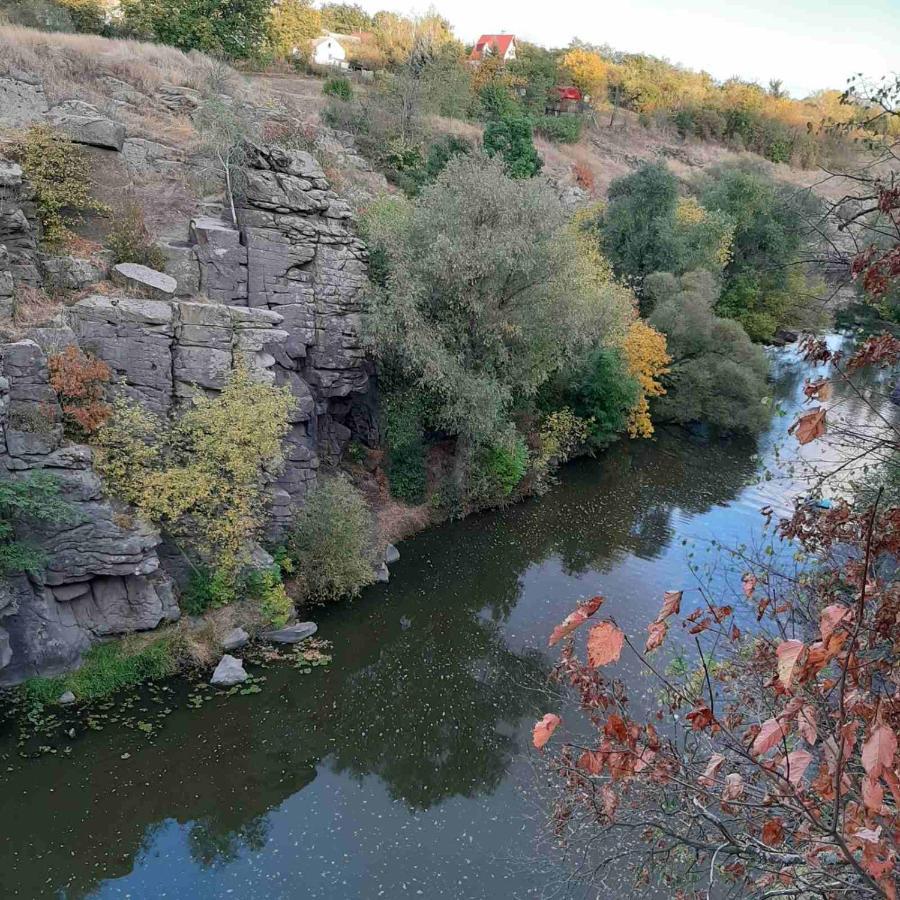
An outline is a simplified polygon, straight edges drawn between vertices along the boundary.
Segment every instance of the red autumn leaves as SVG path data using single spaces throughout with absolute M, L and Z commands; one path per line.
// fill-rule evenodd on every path
M 590 629 L 587 642 L 588 658 L 590 666 L 597 667 L 618 661 L 624 644 L 624 634 L 612 622 L 602 621 Z M 572 634 L 600 608 L 604 600 L 600 594 L 580 605 L 552 630 L 548 643 L 551 647 Z M 559 717 L 553 714 L 547 714 L 535 725 L 533 733 L 533 743 L 536 749 L 542 749 L 560 723 Z

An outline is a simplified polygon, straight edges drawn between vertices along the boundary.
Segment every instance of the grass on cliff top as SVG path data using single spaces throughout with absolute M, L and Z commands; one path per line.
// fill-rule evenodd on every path
M 144 681 L 163 678 L 174 674 L 178 668 L 178 657 L 173 636 L 166 635 L 148 643 L 127 638 L 123 640 L 96 645 L 85 654 L 82 667 L 76 671 L 62 676 L 32 678 L 23 684 L 22 689 L 29 700 L 48 705 L 55 704 L 63 693 L 70 690 L 79 701 L 89 701 L 107 697 L 123 689 L 136 686 Z
M 241 81 L 237 73 L 198 52 L 185 53 L 169 46 L 133 40 L 111 39 L 96 35 L 42 31 L 13 25 L 0 25 L 0 75 L 17 70 L 40 76 L 51 102 L 76 96 L 80 99 L 94 100 L 109 96 L 111 89 L 107 79 L 116 78 L 150 95 L 163 84 L 181 85 L 202 91 L 207 88 L 212 72 L 228 72 L 236 84 Z

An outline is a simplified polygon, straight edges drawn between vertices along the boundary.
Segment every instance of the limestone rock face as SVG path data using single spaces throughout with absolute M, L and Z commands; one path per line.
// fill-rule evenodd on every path
M 38 77 L 28 73 L 14 70 L 0 77 L 0 124 L 7 127 L 18 128 L 30 125 L 41 120 L 49 108 L 42 83 Z
M 82 653 L 101 637 L 154 627 L 180 615 L 169 577 L 161 571 L 156 549 L 161 539 L 154 529 L 119 512 L 102 492 L 101 482 L 91 467 L 91 449 L 77 444 L 63 444 L 60 429 L 49 424 L 49 414 L 59 410 L 50 384 L 47 357 L 37 341 L 27 340 L 0 346 L 0 478 L 15 480 L 40 472 L 54 477 L 72 513 L 65 523 L 17 523 L 17 537 L 41 548 L 47 561 L 39 578 L 20 575 L 0 580 L 0 685 L 15 683 L 33 675 L 59 673 L 76 665 Z M 56 329 L 63 341 L 66 329 Z
M 47 562 L 40 576 L 18 576 L 0 581 L 0 684 L 12 684 L 34 675 L 54 674 L 73 668 L 92 643 L 111 636 L 155 627 L 180 615 L 172 580 L 178 569 L 157 532 L 104 494 L 89 447 L 63 441 L 58 401 L 49 383 L 48 355 L 73 344 L 109 364 L 115 389 L 159 416 L 169 416 L 197 395 L 216 395 L 239 362 L 259 381 L 288 387 L 295 401 L 283 450 L 284 464 L 270 482 L 270 533 L 279 535 L 315 484 L 320 463 L 336 462 L 352 437 L 371 444 L 377 436 L 370 366 L 359 334 L 368 260 L 365 248 L 354 232 L 348 205 L 333 193 L 320 166 L 309 153 L 255 147 L 236 223 L 217 215 L 198 215 L 192 220 L 188 240 L 164 245 L 165 273 L 128 265 L 117 267 L 118 292 L 89 295 L 70 306 L 50 325 L 32 330 L 25 340 L 0 345 L 0 478 L 26 478 L 35 471 L 54 475 L 74 515 L 66 524 L 17 525 L 20 536 L 43 549 Z M 39 258 L 34 202 L 18 166 L 0 161 L 0 310 L 22 284 L 41 285 L 41 274 L 71 282 L 85 280 L 60 258 Z M 123 144 L 114 136 L 132 168 L 163 159 L 165 148 L 131 138 Z M 269 639 L 299 641 L 315 632 L 314 624 L 304 622 Z M 180 110 L 189 110 L 194 99 L 188 90 L 159 90 Z M 68 117 L 91 118 L 91 110 L 72 103 L 63 108 Z
M 47 114 L 47 120 L 55 127 L 66 133 L 73 142 L 119 151 L 122 149 L 126 134 L 125 126 L 103 115 L 97 108 L 90 104 L 79 100 L 67 100 L 51 108 Z

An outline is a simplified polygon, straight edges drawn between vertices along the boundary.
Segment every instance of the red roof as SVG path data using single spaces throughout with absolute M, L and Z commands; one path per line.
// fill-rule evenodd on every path
M 554 90 L 560 100 L 567 100 L 578 101 L 582 100 L 582 92 L 576 87 L 568 87 L 558 86 L 554 88 Z
M 485 56 L 485 51 L 489 48 L 490 54 L 503 58 L 510 46 L 515 41 L 515 36 L 511 34 L 484 34 L 477 41 L 470 55 L 470 60 L 482 60 Z

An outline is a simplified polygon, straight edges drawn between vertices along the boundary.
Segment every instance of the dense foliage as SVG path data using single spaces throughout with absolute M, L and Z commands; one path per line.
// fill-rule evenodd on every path
M 96 464 L 111 490 L 213 567 L 222 570 L 233 587 L 251 546 L 263 526 L 264 476 L 277 467 L 293 401 L 288 390 L 254 382 L 244 369 L 236 369 L 226 387 L 213 399 L 200 397 L 173 422 L 162 422 L 136 404 L 121 400 L 115 404 L 111 418 L 95 435 Z
M 766 403 L 768 363 L 762 350 L 752 344 L 739 324 L 716 315 L 714 309 L 719 287 L 711 273 L 701 270 L 677 277 L 667 273 L 658 273 L 649 278 L 646 285 L 647 294 L 653 305 L 648 323 L 666 335 L 667 350 L 672 359 L 668 373 L 661 379 L 667 391 L 652 404 L 653 417 L 663 421 L 682 423 L 705 423 L 723 431 L 757 431 L 768 421 L 770 411 Z
M 297 514 L 285 542 L 282 558 L 287 560 L 286 573 L 291 574 L 298 600 L 319 604 L 329 603 L 357 595 L 361 588 L 373 582 L 373 521 L 364 497 L 344 475 L 323 478 Z
M 373 345 L 378 356 L 429 397 L 431 425 L 489 443 L 508 429 L 511 407 L 529 399 L 551 375 L 621 325 L 626 312 L 614 285 L 605 285 L 579 249 L 577 237 L 568 229 L 564 212 L 554 194 L 542 184 L 508 178 L 498 163 L 475 156 L 452 160 L 437 181 L 400 217 L 380 220 L 370 239 L 389 261 L 385 291 L 374 291 L 370 324 Z
M 86 440 L 109 419 L 111 408 L 105 400 L 105 386 L 110 382 L 112 374 L 107 364 L 73 346 L 69 346 L 59 353 L 49 355 L 48 360 L 50 384 L 58 396 L 63 415 L 63 422 L 67 436 L 76 440 Z

